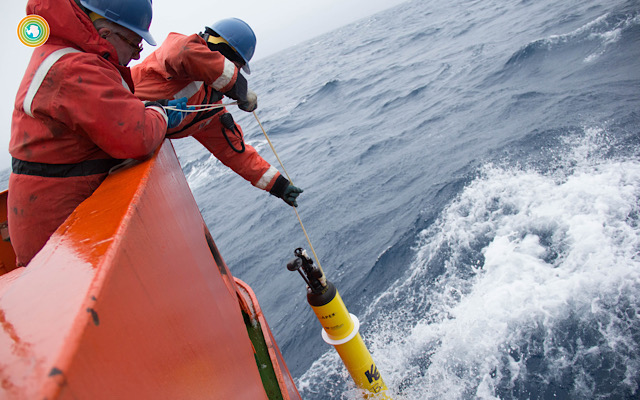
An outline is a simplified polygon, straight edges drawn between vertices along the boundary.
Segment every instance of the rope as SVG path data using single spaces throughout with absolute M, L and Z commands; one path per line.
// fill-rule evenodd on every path
M 163 106 L 167 110 L 172 110 L 189 113 L 194 113 L 212 110 L 214 109 L 223 108 L 230 105 L 237 105 L 237 102 L 230 102 L 232 103 L 220 104 L 210 104 L 188 105 L 188 107 L 192 107 L 196 109 L 190 110 L 178 109 L 174 106 Z M 255 111 L 252 112 L 270 146 L 280 165 L 291 184 L 293 184 L 292 180 L 285 168 L 277 152 L 259 119 Z M 301 227 L 315 259 L 322 276 L 324 277 L 324 273 L 317 255 L 305 228 L 296 207 L 292 207 L 295 213 Z
M 261 129 L 272 150 L 289 181 L 293 186 L 293 182 L 286 170 L 271 141 L 259 119 L 255 111 L 252 112 Z M 312 244 L 298 212 L 296 207 L 292 207 L 295 213 L 301 227 L 315 259 L 323 278 L 325 276 L 318 257 Z
M 237 105 L 237 102 L 230 102 L 232 103 L 220 104 L 205 104 L 193 105 L 189 104 L 188 107 L 192 107 L 197 108 L 192 110 L 188 109 L 179 109 L 174 106 L 164 106 L 164 109 L 178 111 L 186 113 L 194 113 L 212 110 L 214 109 L 223 108 L 227 106 L 233 105 Z

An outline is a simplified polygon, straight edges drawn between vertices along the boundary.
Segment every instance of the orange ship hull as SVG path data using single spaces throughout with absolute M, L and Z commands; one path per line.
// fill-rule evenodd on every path
M 15 268 L 12 249 L 6 240 L 0 245 L 0 399 L 262 399 L 273 398 L 296 399 L 300 397 L 253 293 L 247 285 L 234 279 L 219 253 L 204 222 L 169 141 L 165 142 L 152 159 L 111 174 L 92 196 L 76 209 L 26 268 Z M 260 326 L 264 347 L 272 366 L 275 388 L 263 383 L 270 378 L 256 365 L 258 346 L 249 336 L 247 325 Z

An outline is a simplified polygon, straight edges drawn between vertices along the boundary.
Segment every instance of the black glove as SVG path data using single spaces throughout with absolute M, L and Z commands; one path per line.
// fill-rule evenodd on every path
M 257 95 L 252 91 L 248 89 L 248 84 L 246 78 L 240 73 L 238 73 L 234 86 L 228 91 L 224 94 L 229 97 L 237 101 L 239 108 L 245 111 L 250 112 L 254 111 L 257 107 Z
M 298 207 L 297 200 L 298 195 L 303 192 L 303 190 L 291 184 L 287 179 L 280 175 L 277 179 L 274 185 L 270 191 L 271 194 L 282 199 L 288 204 L 294 207 Z
M 249 89 L 247 92 L 247 101 L 238 101 L 238 107 L 242 110 L 247 112 L 251 112 L 257 109 L 257 95 L 253 91 Z
M 229 97 L 239 102 L 246 102 L 248 101 L 247 97 L 248 85 L 246 78 L 242 74 L 238 73 L 236 81 L 232 88 L 224 94 Z

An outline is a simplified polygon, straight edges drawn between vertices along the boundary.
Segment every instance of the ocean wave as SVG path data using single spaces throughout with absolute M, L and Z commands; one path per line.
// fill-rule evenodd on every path
M 226 179 L 233 179 L 236 174 L 202 146 L 189 146 L 184 139 L 180 141 L 174 141 L 178 157 L 182 166 L 182 170 L 186 178 L 190 188 L 194 193 L 206 188 L 214 182 L 218 184 Z M 245 142 L 253 147 L 261 154 L 265 155 L 270 150 L 266 140 L 254 140 L 248 141 L 245 137 Z
M 621 13 L 607 13 L 569 33 L 558 35 L 553 35 L 546 38 L 536 40 L 526 45 L 512 55 L 505 64 L 505 68 L 520 64 L 534 57 L 542 56 L 555 50 L 563 51 L 566 46 L 585 46 L 588 51 L 583 58 L 583 62 L 592 62 L 604 53 L 613 44 L 619 41 L 624 33 L 640 26 L 640 17 L 637 11 Z
M 343 84 L 339 79 L 332 79 L 325 82 L 318 88 L 313 92 L 307 96 L 302 99 L 298 105 L 303 105 L 306 103 L 314 100 L 320 98 L 324 99 L 326 96 L 330 96 L 335 94 Z
M 228 168 L 221 163 L 215 156 L 210 154 L 199 158 L 198 160 L 191 161 L 183 166 L 183 172 L 192 191 L 195 191 L 213 181 L 218 180 L 229 172 Z
M 6 168 L 8 169 L 0 170 L 0 190 L 5 190 L 8 188 L 8 184 L 9 176 L 11 172 L 11 168 Z
M 587 128 L 582 135 L 566 136 L 568 146 L 554 168 L 542 172 L 517 166 L 487 164 L 428 228 L 422 231 L 414 248 L 415 258 L 403 276 L 372 302 L 360 320 L 368 321 L 369 330 L 363 335 L 394 397 L 419 400 L 449 398 L 516 399 L 534 396 L 569 398 L 631 398 L 639 393 L 640 359 L 640 299 L 637 295 L 640 289 L 640 161 L 603 157 L 612 142 L 602 128 Z M 343 369 L 334 368 L 339 362 L 333 351 L 326 352 L 301 378 L 298 385 L 303 393 L 312 394 L 316 385 L 336 394 L 344 387 L 350 388 L 341 397 L 354 400 L 358 395 Z
M 415 88 L 411 88 L 411 89 L 408 93 L 399 95 L 392 98 L 388 100 L 382 104 L 381 108 L 386 109 L 390 107 L 399 107 L 407 104 L 422 96 L 428 90 L 432 83 L 426 83 Z
M 639 320 L 640 302 L 636 295 L 640 287 L 640 229 L 638 222 L 640 191 L 640 163 L 634 160 L 601 160 L 593 152 L 593 138 L 601 133 L 596 129 L 575 143 L 565 162 L 567 175 L 550 174 L 510 167 L 487 165 L 481 173 L 442 214 L 441 219 L 422 233 L 415 261 L 408 275 L 379 298 L 373 308 L 389 302 L 400 307 L 379 324 L 373 339 L 377 360 L 392 364 L 386 372 L 392 386 L 400 389 L 406 399 L 446 398 L 521 398 L 532 394 L 589 399 L 596 395 L 624 398 L 638 392 L 640 368 Z

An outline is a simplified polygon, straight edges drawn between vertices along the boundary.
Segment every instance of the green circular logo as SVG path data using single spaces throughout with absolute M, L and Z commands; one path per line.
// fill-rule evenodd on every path
M 45 19 L 38 15 L 28 15 L 21 20 L 17 29 L 18 39 L 25 45 L 31 47 L 37 47 L 45 43 L 49 37 L 50 31 L 49 25 Z

